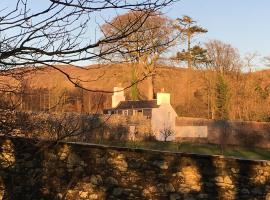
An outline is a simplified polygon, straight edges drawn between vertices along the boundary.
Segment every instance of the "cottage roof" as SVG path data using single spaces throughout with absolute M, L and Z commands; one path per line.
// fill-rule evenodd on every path
M 128 109 L 145 109 L 149 108 L 148 109 L 160 107 L 157 104 L 157 100 L 140 100 L 138 101 L 122 101 L 116 106 L 115 110 Z

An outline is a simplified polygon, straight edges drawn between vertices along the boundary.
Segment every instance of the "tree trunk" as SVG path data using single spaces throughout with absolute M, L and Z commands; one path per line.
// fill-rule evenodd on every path
M 188 32 L 188 68 L 191 69 L 192 67 L 192 63 L 191 48 L 191 34 L 192 33 Z

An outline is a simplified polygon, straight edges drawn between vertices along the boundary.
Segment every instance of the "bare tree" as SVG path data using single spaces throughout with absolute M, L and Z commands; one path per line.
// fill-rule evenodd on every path
M 119 46 L 114 46 L 104 51 L 97 51 L 96 49 L 105 44 L 112 43 L 127 37 L 134 32 L 135 32 L 144 24 L 146 19 L 153 13 L 175 1 L 173 0 L 143 0 L 134 2 L 103 0 L 99 1 L 91 0 L 47 0 L 44 7 L 37 9 L 32 8 L 33 1 L 14 0 L 13 8 L 5 8 L 0 11 L 0 25 L 1 29 L 0 42 L 0 76 L 7 76 L 18 77 L 26 71 L 20 69 L 29 65 L 29 70 L 36 69 L 36 66 L 45 65 L 52 67 L 65 74 L 68 79 L 75 85 L 80 86 L 75 78 L 71 75 L 56 67 L 55 64 L 58 63 L 74 65 L 78 65 L 78 62 L 94 60 L 119 51 Z M 103 37 L 98 40 L 89 39 L 89 28 L 93 26 L 98 16 L 112 10 L 119 11 L 131 10 L 140 11 L 144 10 L 143 14 L 128 25 L 125 30 L 118 31 L 106 37 Z
M 263 60 L 265 64 L 265 66 L 269 67 L 270 65 L 270 56 L 266 56 L 268 57 L 264 57 Z
M 160 133 L 164 140 L 164 142 L 168 141 L 169 137 L 171 137 L 176 134 L 175 133 L 171 128 L 172 127 L 164 127 L 161 131 L 160 129 Z
M 173 35 L 172 21 L 168 18 L 163 15 L 159 12 L 152 12 L 151 14 L 147 14 L 146 11 L 131 11 L 127 13 L 116 17 L 110 22 L 103 25 L 102 28 L 105 37 L 109 37 L 115 34 L 120 31 L 125 32 L 127 28 L 139 18 L 140 20 L 132 29 L 139 31 L 133 31 L 129 36 L 111 43 L 106 44 L 102 47 L 105 52 L 109 49 L 113 48 L 118 48 L 118 51 L 113 54 L 109 55 L 108 59 L 115 61 L 119 60 L 122 61 L 132 63 L 132 83 L 136 82 L 141 77 L 148 76 L 148 82 L 149 90 L 147 95 L 149 99 L 153 99 L 153 75 L 155 72 L 155 63 L 159 58 L 161 54 L 165 52 L 168 48 L 174 44 L 175 37 Z M 138 93 L 134 87 L 136 87 L 136 83 L 134 86 L 132 91 L 137 94 L 132 94 L 133 98 L 136 99 L 138 98 Z M 143 25 L 141 21 L 145 21 Z
M 232 88 L 230 82 L 234 84 L 240 81 L 239 77 L 241 70 L 242 64 L 238 50 L 229 44 L 224 43 L 220 41 L 214 40 L 205 44 L 207 51 L 207 62 L 201 67 L 205 67 L 204 76 L 206 83 L 208 114 L 209 118 L 219 118 L 220 116 L 228 118 L 228 111 L 229 107 L 228 103 L 229 99 L 230 91 Z
M 217 40 L 214 40 L 210 41 L 205 44 L 207 51 L 207 58 L 208 62 L 207 63 L 207 69 L 217 72 L 217 73 L 226 74 L 233 72 L 240 72 L 242 65 L 240 57 L 237 49 L 230 45 Z
M 247 53 L 244 58 L 244 62 L 245 62 L 244 64 L 246 68 L 247 68 L 249 73 L 250 73 L 254 70 L 253 69 L 256 65 L 256 63 L 255 63 L 258 58 L 260 55 L 256 52 L 249 52 L 251 53 Z

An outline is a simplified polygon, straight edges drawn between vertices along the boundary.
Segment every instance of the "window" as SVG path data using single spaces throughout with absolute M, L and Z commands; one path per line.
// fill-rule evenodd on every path
M 133 115 L 142 115 L 143 114 L 143 110 L 133 110 Z
M 128 114 L 128 110 L 124 110 L 123 113 L 123 115 L 127 116 Z
M 131 116 L 133 115 L 133 110 L 128 110 L 128 115 Z
M 147 118 L 151 118 L 152 112 L 152 110 L 150 109 L 143 109 L 143 115 L 147 117 Z

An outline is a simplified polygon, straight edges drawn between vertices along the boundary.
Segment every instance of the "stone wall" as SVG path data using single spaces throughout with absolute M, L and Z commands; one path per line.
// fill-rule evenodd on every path
M 118 148 L 86 144 L 44 142 L 21 138 L 10 138 L 0 137 L 1 150 L 0 157 L 0 198 L 13 200 L 32 199 L 46 200 L 57 199 L 81 200 L 86 199 L 98 200 L 107 199 L 136 199 L 141 200 L 145 199 L 160 200 L 166 199 L 173 200 L 181 199 L 186 200 L 207 199 L 212 200 L 219 199 L 223 200 L 234 199 L 270 200 L 270 161 L 254 161 L 212 156 L 206 156 L 191 154 L 163 152 L 137 149 Z
M 142 115 L 132 116 L 114 115 L 109 116 L 107 115 L 101 115 L 102 120 L 105 121 L 106 121 L 106 125 L 110 126 L 114 126 L 123 125 L 127 130 L 129 133 L 129 127 L 131 126 L 135 126 L 136 128 L 136 132 L 138 133 L 136 136 L 138 140 L 143 139 L 144 136 L 146 136 L 152 132 L 151 129 L 151 120 Z
M 178 117 L 176 120 L 176 126 L 206 126 L 208 133 L 206 139 L 198 139 L 198 141 L 211 143 L 218 144 L 224 143 L 225 144 L 237 145 L 251 147 L 270 148 L 270 123 L 264 122 L 258 122 L 236 121 L 232 121 L 210 120 L 198 118 L 192 118 Z M 193 140 L 187 138 L 184 140 Z
M 33 113 L 12 112 L 8 113 L 9 118 L 0 119 L 0 134 L 9 134 L 15 136 L 35 137 L 41 139 L 48 139 L 55 140 L 59 138 L 68 138 L 67 141 L 80 142 L 95 142 L 105 139 L 120 141 L 118 140 L 126 141 L 130 139 L 141 140 L 148 139 L 153 139 L 153 133 L 151 125 L 151 120 L 146 118 L 145 116 L 101 115 L 82 115 L 78 113 L 66 113 L 62 114 L 52 113 Z M 179 138 L 181 141 L 186 140 L 194 142 L 202 142 L 218 144 L 228 144 L 245 146 L 249 147 L 253 146 L 257 147 L 270 148 L 270 123 L 262 122 L 225 121 L 221 121 L 193 118 L 188 118 L 180 117 L 176 119 L 176 134 L 173 136 L 177 139 L 180 130 L 181 134 L 187 136 L 198 136 L 203 137 L 208 136 L 205 138 Z M 130 134 L 130 127 L 132 126 L 137 128 L 132 130 L 135 134 Z M 178 128 L 184 127 L 183 130 Z M 201 134 L 197 134 L 200 130 Z
M 91 133 L 87 132 L 83 133 L 85 139 L 83 141 L 81 137 L 77 137 L 74 141 L 74 138 L 73 141 L 86 142 L 91 142 L 96 141 L 100 139 L 104 140 L 114 140 L 119 141 L 119 140 L 123 141 L 132 140 L 143 140 L 150 136 L 152 132 L 151 129 L 151 121 L 144 116 L 139 116 L 141 115 L 135 116 L 113 115 L 99 115 L 98 118 L 100 119 L 96 122 L 96 128 Z M 131 126 L 135 127 L 134 128 L 133 131 L 131 130 Z
M 40 113 L 26 112 L 12 112 L 7 114 L 11 118 L 0 120 L 0 134 L 16 136 L 22 136 L 50 140 L 65 139 L 70 142 L 93 142 L 105 139 L 120 141 L 119 140 L 125 141 L 131 139 L 130 128 L 132 126 L 136 128 L 133 131 L 133 139 L 142 140 L 151 134 L 151 121 L 144 116 L 140 115 L 135 116 L 113 115 L 106 115 L 92 114 L 92 115 L 76 113 L 46 113 L 38 112 Z

